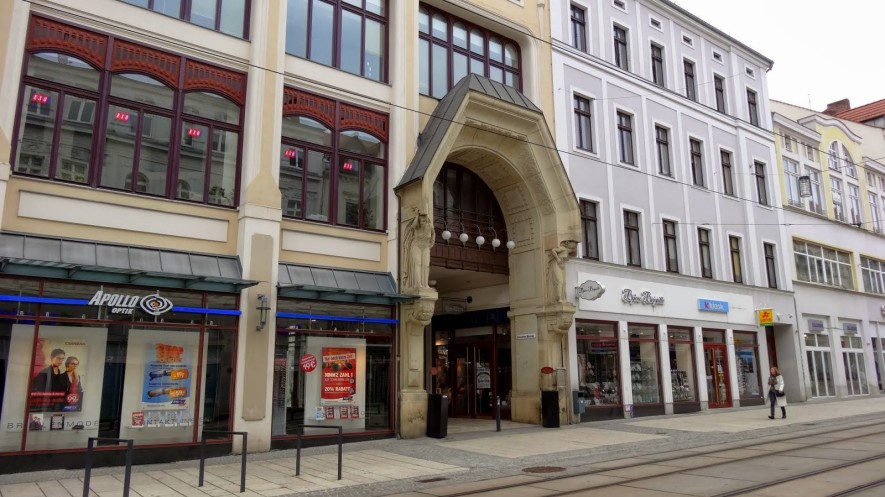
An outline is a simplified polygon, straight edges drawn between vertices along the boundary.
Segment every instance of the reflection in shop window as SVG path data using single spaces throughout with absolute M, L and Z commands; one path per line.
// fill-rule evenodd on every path
M 579 386 L 584 396 L 585 409 L 590 409 L 595 407 L 616 406 L 621 406 L 619 372 L 617 323 L 580 322 L 576 322 L 578 371 L 579 375 Z
M 697 401 L 696 379 L 694 361 L 694 345 L 691 328 L 668 327 L 668 340 L 670 367 L 671 383 L 673 402 L 688 402 Z
M 642 325 L 630 324 L 628 329 L 631 382 L 634 404 L 652 404 L 661 402 L 659 380 L 659 367 L 657 335 L 657 327 L 652 325 Z

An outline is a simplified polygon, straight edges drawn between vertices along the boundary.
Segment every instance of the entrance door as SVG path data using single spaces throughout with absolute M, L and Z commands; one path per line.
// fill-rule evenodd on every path
M 731 407 L 732 403 L 728 387 L 728 368 L 726 348 L 725 344 L 704 344 L 704 352 L 706 371 L 708 402 L 709 408 L 716 408 Z
M 495 378 L 493 366 L 493 348 L 491 344 L 470 344 L 454 346 L 452 350 L 453 355 L 451 359 L 453 372 L 452 411 L 452 417 L 494 417 L 493 395 Z

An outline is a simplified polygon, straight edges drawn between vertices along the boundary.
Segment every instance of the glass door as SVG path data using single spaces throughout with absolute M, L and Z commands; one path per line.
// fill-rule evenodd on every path
M 493 364 L 493 347 L 489 344 L 473 344 L 454 347 L 452 361 L 455 387 L 452 392 L 452 417 L 494 417 L 494 387 L 495 378 Z
M 728 389 L 728 370 L 726 348 L 724 344 L 704 344 L 704 352 L 706 371 L 708 402 L 709 408 L 716 408 L 731 407 L 732 403 Z

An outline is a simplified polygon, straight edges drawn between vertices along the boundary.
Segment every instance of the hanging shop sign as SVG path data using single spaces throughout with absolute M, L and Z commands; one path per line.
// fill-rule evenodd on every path
M 623 303 L 634 305 L 632 304 L 649 305 L 653 307 L 663 305 L 665 300 L 663 296 L 653 296 L 650 291 L 644 291 L 638 294 L 633 293 L 632 289 L 627 288 L 622 291 L 621 299 Z
M 580 299 L 591 301 L 599 299 L 605 292 L 606 288 L 602 283 L 594 280 L 587 280 L 577 288 L 577 294 Z
M 132 315 L 135 310 L 139 308 L 151 315 L 157 316 L 167 312 L 172 309 L 173 303 L 168 299 L 161 296 L 157 293 L 145 296 L 130 295 L 113 293 L 106 293 L 102 290 L 98 290 L 89 301 L 88 305 L 109 307 L 109 314 L 119 314 Z
M 808 321 L 809 331 L 814 332 L 823 332 L 825 328 L 824 321 L 817 319 L 809 319 Z
M 757 311 L 758 325 L 769 325 L 774 323 L 774 313 L 772 308 L 768 308 L 766 309 L 758 309 Z
M 729 303 L 726 301 L 722 301 L 703 299 L 698 299 L 698 309 L 701 311 L 712 312 L 725 313 L 729 313 Z
M 843 326 L 843 333 L 846 334 L 857 334 L 858 332 L 858 325 L 854 323 L 844 323 Z

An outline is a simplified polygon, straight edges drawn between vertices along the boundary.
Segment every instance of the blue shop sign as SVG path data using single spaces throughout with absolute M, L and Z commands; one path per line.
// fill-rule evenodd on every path
M 698 309 L 702 311 L 724 313 L 729 313 L 729 303 L 726 301 L 722 301 L 703 299 L 698 299 Z

